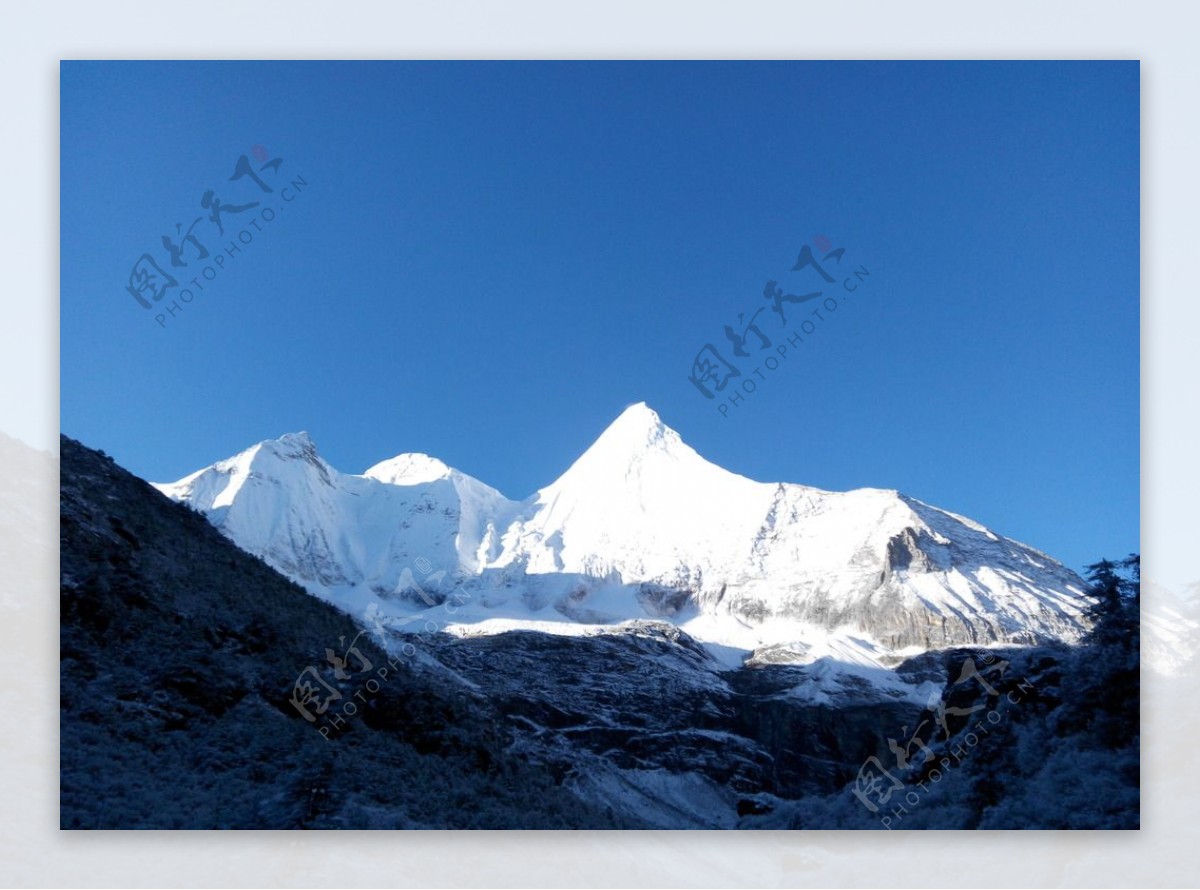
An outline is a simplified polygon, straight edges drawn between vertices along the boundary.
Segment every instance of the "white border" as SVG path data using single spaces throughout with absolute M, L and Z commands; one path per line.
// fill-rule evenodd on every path
M 943 2 L 661 3 L 645 0 L 598 3 L 338 3 L 209 0 L 204 3 L 5 4 L 0 12 L 0 75 L 6 135 L 0 143 L 5 181 L 1 225 L 7 273 L 0 313 L 0 428 L 39 444 L 57 441 L 58 59 L 98 58 L 1079 58 L 1143 60 L 1143 210 L 1144 549 L 1147 578 L 1175 588 L 1200 578 L 1194 547 L 1200 480 L 1190 459 L 1198 440 L 1194 390 L 1197 372 L 1195 283 L 1198 136 L 1195 87 L 1200 81 L 1195 22 L 1181 19 L 1183 4 L 1084 2 L 971 5 Z M 1195 682 L 1186 696 L 1146 677 L 1143 831 L 1134 833 L 1019 834 L 869 833 L 538 833 L 154 834 L 57 831 L 57 566 L 45 564 L 46 588 L 31 592 L 17 619 L 0 630 L 0 704 L 6 719 L 0 770 L 0 878 L 19 886 L 697 886 L 1184 886 L 1194 881 L 1197 784 L 1186 726 L 1195 724 Z M 56 492 L 43 505 L 57 511 Z

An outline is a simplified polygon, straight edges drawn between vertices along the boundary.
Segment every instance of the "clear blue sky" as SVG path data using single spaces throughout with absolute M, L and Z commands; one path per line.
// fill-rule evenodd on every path
M 171 480 L 265 438 L 307 429 L 330 464 L 351 473 L 404 450 L 429 452 L 517 498 L 551 482 L 629 402 L 645 400 L 707 459 L 757 480 L 801 482 L 831 489 L 890 487 L 981 521 L 1078 567 L 1099 557 L 1139 549 L 1139 69 L 1137 63 L 100 63 L 65 62 L 61 72 L 61 283 L 62 429 L 149 480 Z M 723 327 L 754 311 L 774 350 L 784 329 L 762 295 L 768 278 L 797 295 L 822 288 L 814 270 L 790 271 L 802 246 L 823 234 L 871 278 L 725 418 L 688 380 L 693 357 L 707 341 L 733 359 Z M 126 290 L 133 264 L 145 252 L 178 281 L 166 304 L 265 207 L 277 212 L 164 329 Z M 203 216 L 193 231 L 211 253 L 202 263 L 190 242 L 173 272 L 161 238 Z M 230 177 L 241 154 L 259 169 L 253 146 L 283 164 L 258 174 L 273 192 Z M 210 188 L 225 206 L 261 201 L 259 208 L 223 215 L 223 239 L 200 202 Z M 792 332 L 811 309 L 785 304 Z M 308 183 L 282 202 L 280 186 L 298 177 Z

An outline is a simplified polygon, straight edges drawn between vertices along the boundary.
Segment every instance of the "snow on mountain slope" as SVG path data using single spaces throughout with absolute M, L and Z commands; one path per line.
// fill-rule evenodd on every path
M 317 594 L 361 586 L 378 598 L 413 596 L 415 592 L 406 585 L 415 560 L 422 559 L 423 573 L 474 571 L 480 567 L 479 546 L 495 534 L 491 527 L 517 507 L 490 487 L 425 455 L 405 454 L 379 464 L 361 476 L 341 474 L 321 459 L 307 433 L 296 433 L 258 445 L 171 484 L 155 486 L 165 494 L 204 513 L 228 538 Z
M 771 502 L 773 487 L 740 477 L 705 461 L 642 403 L 629 407 L 559 479 L 536 494 L 524 515 L 507 530 L 497 565 L 520 565 L 531 573 L 567 571 L 602 577 L 615 571 L 627 581 L 660 581 L 685 587 L 698 585 L 704 567 L 735 565 L 745 559 L 745 542 L 754 536 Z
M 800 485 L 756 483 L 706 462 L 642 403 L 628 408 L 558 480 L 539 492 L 507 533 L 496 566 L 516 566 L 531 574 L 562 572 L 661 587 L 666 596 L 687 590 L 702 614 L 728 614 L 740 624 L 755 626 L 792 622 L 865 631 L 894 649 L 1008 640 L 1028 643 L 1043 637 L 1074 637 L 1080 628 L 1083 583 L 1051 558 L 994 534 L 976 523 L 889 491 L 867 489 L 838 494 Z
M 1082 580 L 1046 555 L 895 491 L 865 489 L 838 494 L 801 485 L 754 482 L 706 462 L 644 404 L 631 405 L 559 479 L 520 503 L 426 455 L 403 454 L 356 476 L 340 474 L 323 461 L 305 433 L 268 441 L 159 490 L 204 512 L 233 541 L 327 599 L 382 623 L 407 624 L 452 588 L 460 591 L 452 629 L 461 633 L 493 632 L 520 627 L 567 632 L 649 618 L 672 621 L 726 660 L 807 661 L 877 664 L 898 654 L 955 645 L 1079 638 L 1088 604 Z

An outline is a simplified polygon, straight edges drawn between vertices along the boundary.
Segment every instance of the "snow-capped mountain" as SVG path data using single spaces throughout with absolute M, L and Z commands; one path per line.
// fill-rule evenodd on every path
M 341 474 L 326 463 L 303 432 L 263 443 L 158 489 L 204 513 L 226 536 L 321 597 L 377 622 L 404 623 L 456 591 L 451 631 L 469 634 L 524 628 L 586 634 L 635 619 L 668 620 L 734 660 L 811 661 L 822 656 L 871 663 L 899 653 L 959 645 L 1077 638 L 1086 627 L 1087 598 L 1082 580 L 1050 557 L 965 519 L 890 490 L 865 489 L 836 494 L 798 484 L 754 482 L 705 461 L 643 403 L 628 407 L 560 478 L 523 501 L 511 501 L 491 487 L 424 454 L 401 454 L 358 475 Z
M 344 475 L 326 464 L 305 432 L 261 443 L 172 484 L 156 486 L 167 495 L 202 512 L 233 541 L 315 593 L 363 585 L 384 596 L 397 590 L 405 571 L 419 558 L 445 572 L 477 572 L 482 566 L 479 558 L 480 544 L 494 536 L 493 526 L 519 507 L 484 484 L 424 454 L 402 454 L 376 465 L 362 475 Z

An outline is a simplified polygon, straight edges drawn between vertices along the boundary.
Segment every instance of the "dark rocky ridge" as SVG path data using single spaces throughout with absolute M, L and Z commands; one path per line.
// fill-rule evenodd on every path
M 63 437 L 61 482 L 61 823 L 63 828 L 162 828 L 553 827 L 608 826 L 614 823 L 557 786 L 547 770 L 506 752 L 513 740 L 500 714 L 484 699 L 411 670 L 397 673 L 364 708 L 363 718 L 335 741 L 326 741 L 289 703 L 294 681 L 307 665 L 320 663 L 325 649 L 359 633 L 350 619 L 227 542 L 203 517 L 171 501 L 105 457 Z M 388 658 L 364 637 L 358 647 L 378 665 Z

